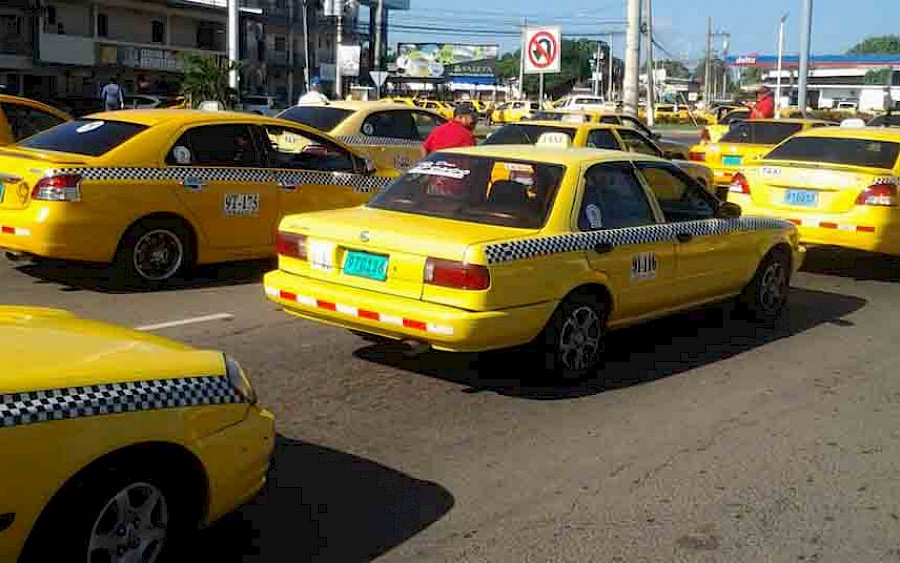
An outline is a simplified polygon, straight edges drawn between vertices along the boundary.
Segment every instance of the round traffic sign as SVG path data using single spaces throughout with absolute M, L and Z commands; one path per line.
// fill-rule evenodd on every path
M 546 69 L 554 65 L 559 52 L 559 47 L 555 36 L 547 31 L 540 31 L 532 36 L 527 47 L 527 51 L 530 64 L 538 69 Z

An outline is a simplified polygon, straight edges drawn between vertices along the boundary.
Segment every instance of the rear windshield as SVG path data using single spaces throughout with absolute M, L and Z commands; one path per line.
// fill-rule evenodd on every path
M 326 132 L 336 127 L 354 112 L 349 110 L 332 107 L 314 106 L 294 106 L 281 113 L 277 117 L 300 123 Z
M 816 162 L 887 169 L 892 169 L 896 164 L 900 150 L 900 144 L 893 142 L 846 138 L 799 137 L 791 139 L 774 149 L 765 156 L 763 160 L 787 160 L 807 162 Z
M 893 127 L 900 126 L 900 115 L 891 115 L 889 119 L 887 115 L 882 115 L 877 117 L 876 117 L 869 122 L 867 126 L 879 126 L 877 127 L 891 126 Z
M 245 96 L 242 100 L 244 104 L 255 105 L 269 105 L 269 99 L 265 97 Z
M 545 133 L 563 133 L 567 135 L 570 140 L 574 140 L 576 130 L 572 128 L 535 125 L 515 124 L 510 124 L 502 127 L 489 136 L 482 144 L 487 145 L 535 144 L 540 136 Z
M 37 134 L 21 142 L 20 146 L 34 149 L 55 151 L 90 156 L 99 156 L 104 154 L 145 130 L 147 126 L 131 123 L 103 120 L 77 119 L 62 124 Z
M 742 122 L 732 126 L 730 130 L 722 136 L 721 142 L 726 143 L 776 145 L 802 129 L 802 125 L 798 123 L 758 122 Z
M 535 120 L 558 121 L 561 121 L 566 114 L 559 112 L 545 112 L 541 111 L 536 113 L 534 117 Z
M 422 161 L 394 181 L 368 203 L 368 207 L 483 224 L 534 229 L 542 227 L 548 216 L 565 171 L 564 166 L 520 161 L 510 161 L 474 156 L 436 153 Z

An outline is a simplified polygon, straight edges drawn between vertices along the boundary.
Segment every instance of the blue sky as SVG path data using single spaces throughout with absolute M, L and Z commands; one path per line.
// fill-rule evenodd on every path
M 522 17 L 527 16 L 531 24 L 560 25 L 564 34 L 594 34 L 625 30 L 625 0 L 553 0 L 546 9 L 538 2 L 525 3 L 520 0 L 411 0 L 410 12 L 392 12 L 389 44 L 393 46 L 399 41 L 484 43 L 500 43 L 502 52 L 518 48 L 516 28 Z M 695 61 L 704 56 L 708 15 L 712 17 L 714 29 L 730 33 L 729 54 L 777 53 L 777 21 L 785 11 L 789 12 L 786 28 L 786 51 L 796 53 L 799 45 L 801 0 L 756 0 L 738 3 L 721 0 L 653 0 L 655 35 L 663 47 L 677 58 Z M 900 0 L 814 0 L 812 51 L 818 54 L 842 53 L 865 36 L 900 33 Z M 620 57 L 623 50 L 624 34 L 614 38 L 614 50 Z M 721 37 L 714 41 L 714 49 L 721 50 L 723 46 Z M 480 30 L 500 30 L 503 34 L 481 34 Z

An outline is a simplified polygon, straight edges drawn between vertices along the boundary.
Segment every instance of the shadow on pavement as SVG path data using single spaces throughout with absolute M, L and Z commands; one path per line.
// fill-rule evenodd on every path
M 834 323 L 844 327 L 853 327 L 852 323 L 841 318 L 862 308 L 867 301 L 855 297 L 811 290 L 792 288 L 790 307 L 774 326 L 768 327 L 733 317 L 733 304 L 716 305 L 610 333 L 606 345 L 605 363 L 595 376 L 583 381 L 559 383 L 550 382 L 538 366 L 542 360 L 533 351 L 521 349 L 477 354 L 456 354 L 433 352 L 410 358 L 404 357 L 394 344 L 380 344 L 356 350 L 355 355 L 362 359 L 468 386 L 466 392 L 492 391 L 499 394 L 534 400 L 559 400 L 593 395 L 604 391 L 653 381 L 722 360 L 827 323 Z
M 849 278 L 859 281 L 877 281 L 900 282 L 900 259 L 888 255 L 865 252 L 842 248 L 821 246 L 823 247 L 809 247 L 801 271 L 818 274 L 831 275 Z
M 198 266 L 182 276 L 152 287 L 138 284 L 126 284 L 116 279 L 110 266 L 105 265 L 51 260 L 42 260 L 37 262 L 26 262 L 15 266 L 17 270 L 34 278 L 36 284 L 58 284 L 60 291 L 90 291 L 113 294 L 136 293 L 151 291 L 172 291 L 210 287 L 217 287 L 250 284 L 261 281 L 263 274 L 275 267 L 273 260 L 257 260 Z
M 204 561 L 286 561 L 297 562 L 316 561 L 355 562 L 371 560 L 408 540 L 438 520 L 454 506 L 454 499 L 450 492 L 435 483 L 419 480 L 369 460 L 279 435 L 267 486 L 255 500 L 199 534 L 193 550 Z

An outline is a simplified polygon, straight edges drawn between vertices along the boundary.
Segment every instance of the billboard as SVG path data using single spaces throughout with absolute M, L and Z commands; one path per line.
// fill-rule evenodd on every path
M 403 76 L 415 78 L 494 78 L 495 65 L 499 55 L 499 46 L 495 44 L 481 45 L 458 44 L 416 43 L 400 43 L 397 49 L 398 56 L 396 62 L 398 70 Z

